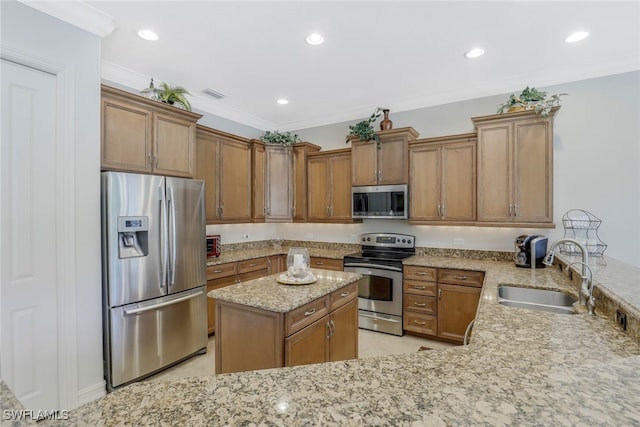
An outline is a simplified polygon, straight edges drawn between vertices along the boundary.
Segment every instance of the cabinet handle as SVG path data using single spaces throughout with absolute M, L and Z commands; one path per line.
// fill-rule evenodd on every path
M 324 262 L 320 261 L 316 261 L 315 264 L 316 265 L 324 265 Z
M 437 216 L 442 216 L 441 213 L 441 206 L 439 203 L 437 206 Z
M 425 307 L 426 305 L 426 303 L 424 303 L 414 302 L 414 305 L 418 307 Z
M 310 310 L 305 312 L 304 315 L 307 316 L 313 315 L 316 311 L 316 308 L 315 307 Z
M 330 209 L 330 216 L 333 216 L 333 207 L 331 204 Z
M 418 325 L 426 325 L 426 321 L 420 321 L 414 320 L 414 323 Z
M 341 293 L 341 297 L 346 297 L 351 294 L 349 293 L 351 292 L 346 291 L 348 292 Z
M 440 289 L 442 288 L 438 289 L 438 299 L 442 299 L 441 298 L 442 289 Z
M 378 181 L 379 181 L 383 180 L 381 179 L 382 175 L 382 170 L 379 170 L 378 173 Z
M 327 216 L 330 216 L 330 208 L 331 207 L 327 206 L 327 211 L 326 209 L 327 213 Z
M 267 259 L 267 267 L 270 274 L 271 272 L 272 265 L 271 263 L 271 259 Z
M 217 269 L 212 272 L 214 273 L 220 273 L 224 270 L 221 269 Z
M 454 278 L 460 280 L 467 280 L 468 277 L 466 276 L 462 276 L 454 275 Z
M 328 322 L 326 323 L 327 333 L 326 337 L 327 339 L 331 338 L 331 327 L 330 322 Z
M 444 216 L 442 217 L 446 216 L 446 205 L 442 205 L 442 209 L 441 216 Z
M 266 211 L 267 216 L 270 216 L 270 208 L 267 208 Z
M 519 212 L 518 214 L 518 205 L 516 204 L 514 204 L 514 216 L 518 216 Z
M 424 286 L 420 286 L 415 285 L 411 286 L 411 287 L 418 290 L 423 290 L 427 288 Z
M 509 215 L 507 216 L 513 216 L 512 213 L 513 205 L 511 204 L 509 204 Z
M 250 266 L 248 267 L 254 267 L 258 264 L 254 263 L 252 263 L 248 265 Z
M 421 276 L 425 276 L 427 273 L 423 271 L 419 271 L 415 273 L 417 274 L 415 275 Z
M 154 163 L 155 163 L 154 167 L 157 168 L 158 166 L 158 159 L 157 155 L 154 155 Z
M 152 166 L 151 163 L 151 154 L 148 154 L 147 156 L 147 160 L 146 167 L 150 167 Z

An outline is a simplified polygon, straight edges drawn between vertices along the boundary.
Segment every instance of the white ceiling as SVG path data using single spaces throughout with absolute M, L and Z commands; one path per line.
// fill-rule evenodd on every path
M 520 90 L 526 85 L 538 87 L 640 69 L 640 2 L 488 1 L 278 1 L 89 1 L 83 2 L 112 18 L 117 27 L 102 41 L 103 81 L 141 89 L 147 86 L 149 77 L 188 88 L 194 107 L 265 130 L 290 130 L 368 117 L 376 106 L 389 108 L 394 112 Z M 590 36 L 582 42 L 569 44 L 562 40 L 576 30 L 589 30 Z M 155 42 L 143 41 L 135 33 L 142 28 L 152 28 L 161 38 Z M 314 30 L 325 36 L 325 43 L 319 46 L 305 45 L 304 38 Z M 476 45 L 486 48 L 486 55 L 474 60 L 464 58 L 463 53 Z M 221 101 L 201 93 L 207 87 L 227 95 Z M 289 99 L 289 105 L 278 105 L 275 100 L 282 97 Z

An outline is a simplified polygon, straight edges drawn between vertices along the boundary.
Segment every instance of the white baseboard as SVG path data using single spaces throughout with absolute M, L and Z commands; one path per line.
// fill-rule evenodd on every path
M 81 406 L 85 404 L 100 398 L 106 395 L 106 383 L 103 379 L 103 381 L 89 387 L 79 390 L 78 395 L 78 405 Z

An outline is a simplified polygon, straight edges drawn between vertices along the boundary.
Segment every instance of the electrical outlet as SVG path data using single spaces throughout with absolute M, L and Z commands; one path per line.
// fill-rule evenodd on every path
M 464 238 L 453 238 L 453 244 L 456 245 L 461 246 L 465 244 L 465 242 Z
M 619 309 L 617 309 L 615 319 L 616 317 L 616 323 L 621 327 L 623 331 L 627 331 L 627 318 L 626 314 Z

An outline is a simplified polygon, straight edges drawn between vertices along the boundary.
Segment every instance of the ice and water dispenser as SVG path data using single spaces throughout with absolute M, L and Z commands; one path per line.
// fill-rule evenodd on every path
M 147 256 L 149 252 L 148 233 L 148 217 L 144 216 L 130 216 L 126 217 L 118 217 L 117 225 L 118 239 L 118 255 L 120 259 L 140 257 Z

